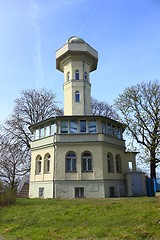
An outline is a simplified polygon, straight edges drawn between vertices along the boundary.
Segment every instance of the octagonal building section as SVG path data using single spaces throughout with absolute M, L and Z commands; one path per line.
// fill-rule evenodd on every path
M 90 101 L 91 97 L 91 93 L 90 72 L 91 72 L 97 69 L 98 57 L 98 52 L 94 49 L 82 39 L 78 37 L 74 36 L 69 38 L 65 44 L 65 45 L 60 48 L 56 53 L 56 68 L 60 71 L 64 73 L 64 115 L 72 116 L 73 115 L 91 115 L 91 103 Z

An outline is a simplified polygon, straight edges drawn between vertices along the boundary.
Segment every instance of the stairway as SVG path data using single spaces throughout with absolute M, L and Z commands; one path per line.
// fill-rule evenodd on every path
M 28 198 L 29 196 L 29 183 L 25 182 L 23 186 L 17 196 L 19 198 Z

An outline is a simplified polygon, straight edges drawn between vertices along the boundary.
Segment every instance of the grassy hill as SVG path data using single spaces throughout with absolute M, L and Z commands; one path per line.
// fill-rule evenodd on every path
M 16 204 L 12 205 L 8 207 L 0 208 L 0 236 L 1 236 L 8 240 L 39 240 L 62 239 L 102 239 L 117 240 L 130 239 L 128 240 L 137 239 L 141 239 L 156 240 L 160 239 L 160 197 L 150 198 L 142 197 L 140 198 L 105 199 L 75 199 L 71 200 L 49 199 L 44 200 L 38 199 L 17 199 Z

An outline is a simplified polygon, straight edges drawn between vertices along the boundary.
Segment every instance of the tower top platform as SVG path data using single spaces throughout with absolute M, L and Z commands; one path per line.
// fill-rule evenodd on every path
M 97 69 L 98 57 L 98 52 L 82 39 L 76 36 L 71 36 L 62 47 L 56 51 L 56 69 L 57 69 L 63 72 L 64 70 L 64 65 L 69 61 L 72 59 L 77 60 L 75 59 L 82 61 L 80 60 L 88 62 L 90 66 L 90 71 L 93 71 Z

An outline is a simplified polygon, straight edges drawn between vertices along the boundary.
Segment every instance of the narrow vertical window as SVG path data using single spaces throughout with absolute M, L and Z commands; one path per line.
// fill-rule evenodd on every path
M 36 158 L 36 166 L 35 173 L 37 174 L 41 174 L 42 170 L 42 158 L 39 154 Z
M 38 139 L 39 139 L 39 129 L 36 129 L 35 132 L 35 140 Z
M 70 81 L 70 72 L 67 72 L 67 81 Z
M 75 94 L 75 102 L 80 102 L 80 95 L 79 91 L 76 91 Z
M 50 126 L 48 124 L 46 127 L 45 136 L 49 136 L 50 134 Z
M 44 198 L 44 189 L 45 188 L 41 187 L 39 189 L 39 198 Z
M 121 129 L 119 126 L 117 129 L 117 136 L 120 140 L 122 138 Z
M 106 126 L 105 122 L 102 122 L 102 133 L 105 134 L 106 132 Z
M 113 157 L 112 153 L 108 153 L 107 155 L 108 167 L 108 172 L 110 173 L 114 172 L 114 166 Z
M 51 135 L 54 135 L 56 132 L 56 124 L 51 124 Z
M 116 129 L 115 125 L 112 125 L 112 135 L 115 136 L 116 136 Z
M 78 80 L 79 80 L 79 70 L 76 70 L 75 73 L 75 79 Z
M 44 127 L 40 128 L 40 138 L 43 138 L 44 136 Z
M 118 153 L 116 156 L 116 171 L 117 173 L 121 173 L 122 172 L 122 168 L 121 157 Z
M 86 126 L 86 120 L 80 120 L 80 131 L 81 133 L 85 133 L 87 129 Z
M 87 72 L 85 72 L 84 75 L 84 80 L 87 81 Z
M 106 133 L 110 135 L 111 135 L 111 124 L 108 123 L 107 126 Z
M 44 173 L 50 173 L 50 158 L 51 158 L 50 154 L 46 154 L 44 158 Z

